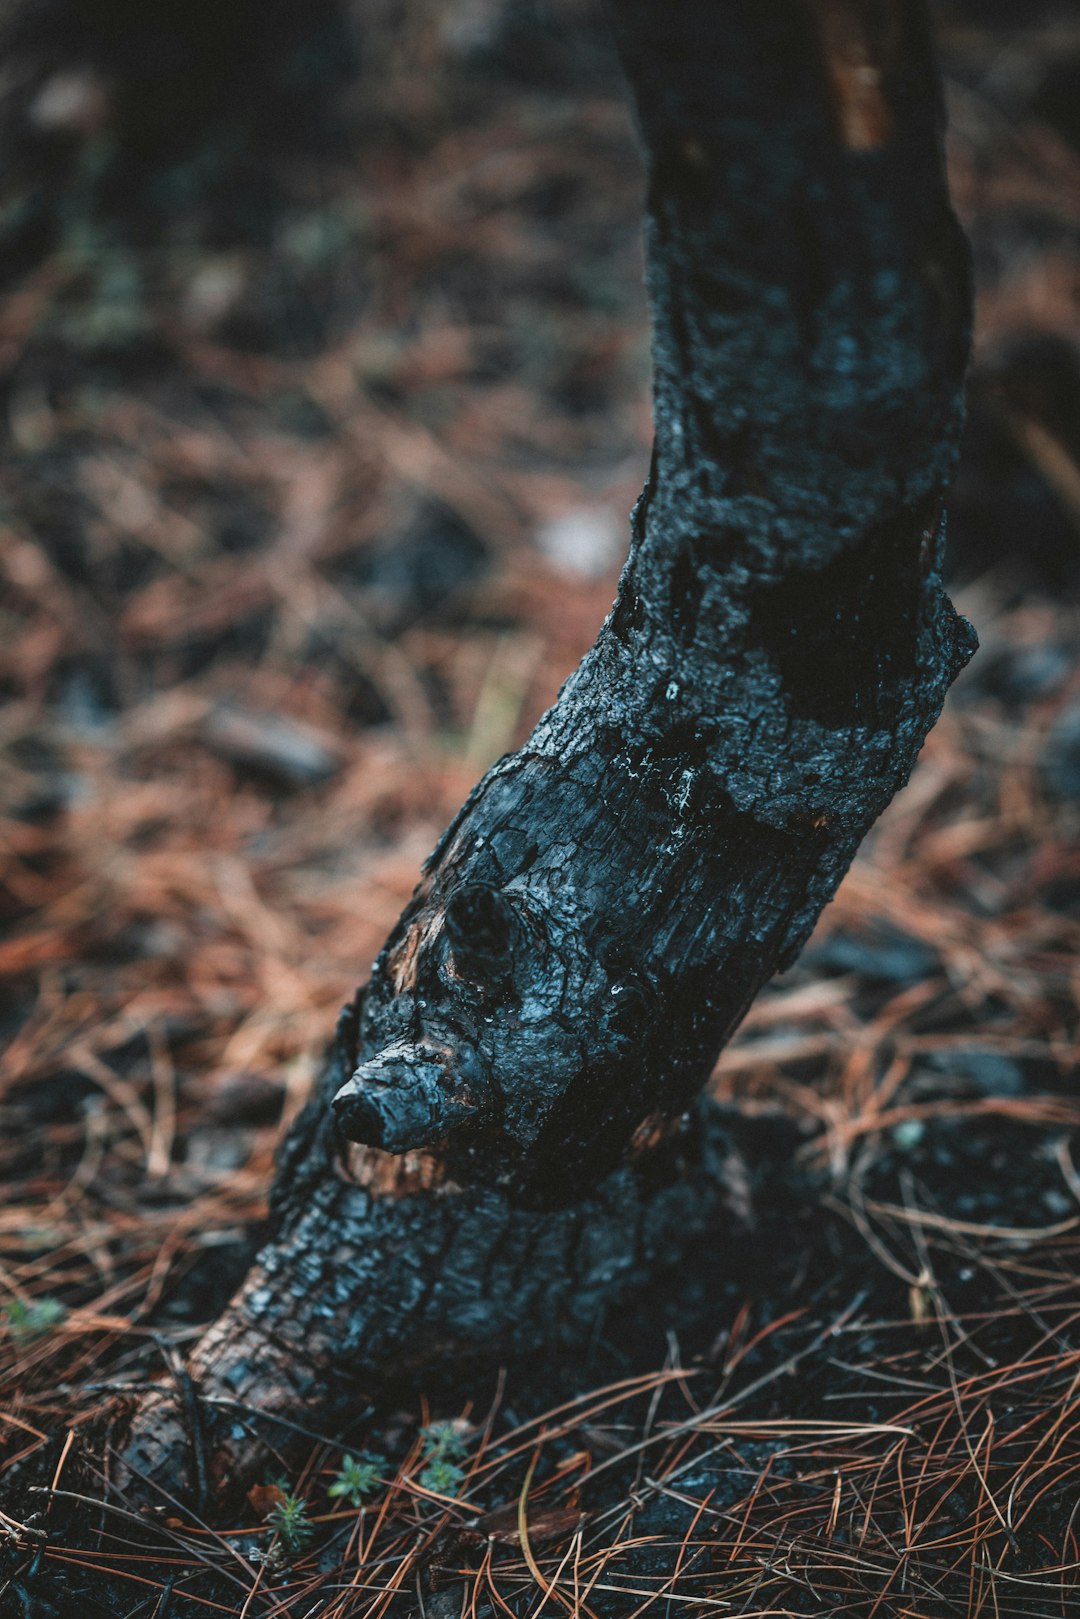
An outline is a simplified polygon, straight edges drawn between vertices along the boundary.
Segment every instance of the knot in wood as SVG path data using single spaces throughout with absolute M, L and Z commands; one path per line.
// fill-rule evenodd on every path
M 481 982 L 501 977 L 507 970 L 512 953 L 516 928 L 513 909 L 504 895 L 488 883 L 475 881 L 460 885 L 448 898 L 444 912 L 444 929 L 453 957 L 455 967 L 463 978 Z

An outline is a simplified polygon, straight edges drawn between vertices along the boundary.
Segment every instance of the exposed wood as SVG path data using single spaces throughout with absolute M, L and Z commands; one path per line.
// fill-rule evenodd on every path
M 402 1369 L 567 1340 L 719 1217 L 714 1133 L 693 1104 L 719 1051 L 765 980 L 794 958 L 869 827 L 905 779 L 975 638 L 947 601 L 939 579 L 945 495 L 955 461 L 969 333 L 968 259 L 942 177 L 940 91 L 919 3 L 622 0 L 616 10 L 647 161 L 648 286 L 654 321 L 656 445 L 616 603 L 594 646 L 521 751 L 492 768 L 442 839 L 356 1006 L 344 1015 L 322 1085 L 283 1150 L 274 1193 L 275 1232 L 236 1299 L 191 1357 L 215 1488 L 241 1482 L 288 1430 L 251 1411 L 311 1428 Z M 137 1410 L 125 1451 L 126 1475 L 182 1485 L 191 1448 L 181 1402 L 165 1388 Z

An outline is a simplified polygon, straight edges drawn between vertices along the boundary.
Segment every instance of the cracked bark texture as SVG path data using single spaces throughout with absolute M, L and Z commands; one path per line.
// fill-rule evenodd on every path
M 967 254 L 944 184 L 940 93 L 923 8 L 914 0 L 620 0 L 614 8 L 646 159 L 648 287 L 653 319 L 655 447 L 616 602 L 594 646 L 521 750 L 489 770 L 427 862 L 420 885 L 340 1027 L 321 1085 L 283 1148 L 273 1193 L 273 1233 L 239 1294 L 190 1357 L 199 1404 L 199 1446 L 175 1390 L 144 1396 L 122 1446 L 121 1480 L 133 1489 L 194 1489 L 191 1457 L 204 1448 L 215 1491 L 241 1483 L 298 1429 L 323 1428 L 391 1375 L 580 1337 L 609 1306 L 698 1235 L 722 1227 L 716 1129 L 695 1102 L 719 1050 L 766 979 L 792 961 L 872 823 L 905 780 L 975 637 L 945 597 L 940 578 L 944 499 L 956 458 L 970 325 Z

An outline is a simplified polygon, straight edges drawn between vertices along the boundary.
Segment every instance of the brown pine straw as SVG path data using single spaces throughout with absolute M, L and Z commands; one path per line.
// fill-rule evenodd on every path
M 380 1615 L 415 1599 L 416 1579 L 462 1588 L 463 1612 L 554 1608 L 585 1615 L 607 1600 L 627 1611 L 793 1612 L 810 1593 L 838 1613 L 929 1612 L 943 1590 L 974 1613 L 1067 1615 L 1080 1587 L 1075 1503 L 1080 1479 L 1079 1216 L 986 1223 L 866 1195 L 867 1176 L 899 1125 L 992 1116 L 1045 1141 L 1073 1200 L 1079 1104 L 1070 1090 L 996 1097 L 955 1089 L 947 1059 L 971 1047 L 1072 1072 L 1078 924 L 1040 903 L 1039 887 L 1075 870 L 1072 811 L 1048 798 L 1030 760 L 1064 705 L 1057 693 L 1018 730 L 984 706 L 955 706 L 931 738 L 912 788 L 897 801 L 821 925 L 820 938 L 884 919 L 936 951 L 936 975 L 867 1003 L 855 975 L 782 981 L 756 1006 L 717 1071 L 717 1095 L 763 1113 L 783 1111 L 808 1124 L 806 1153 L 832 1171 L 831 1201 L 908 1291 L 907 1313 L 871 1323 L 896 1348 L 866 1363 L 855 1346 L 868 1327 L 858 1308 L 823 1321 L 804 1310 L 756 1321 L 748 1304 L 730 1324 L 726 1389 L 710 1397 L 711 1370 L 678 1364 L 591 1393 L 514 1428 L 482 1427 L 459 1501 L 436 1500 L 420 1484 L 417 1446 L 364 1513 L 330 1509 L 323 1491 L 341 1459 L 331 1445 L 313 1448 L 307 1490 L 320 1544 L 341 1547 L 331 1572 L 308 1551 L 280 1575 L 236 1552 L 265 1536 L 258 1522 L 214 1530 L 171 1517 L 167 1550 L 130 1539 L 114 1508 L 96 1546 L 46 1545 L 48 1564 L 106 1571 L 108 1578 L 160 1596 L 171 1577 L 196 1609 L 283 1616 L 317 1593 L 333 1619 Z M 194 1260 L 260 1215 L 279 1124 L 235 1126 L 241 1160 L 225 1172 L 180 1156 L 215 1097 L 257 1075 L 270 1087 L 284 1071 L 284 1116 L 297 1107 L 339 998 L 407 893 L 418 848 L 461 794 L 464 767 L 399 755 L 382 739 L 366 745 L 320 803 L 238 861 L 264 813 L 250 796 L 222 796 L 221 775 L 181 736 L 170 781 L 135 793 L 111 765 L 98 800 L 67 829 L 61 858 L 34 882 L 42 903 L 35 936 L 50 939 L 32 1017 L 13 1042 L 5 1075 L 11 1103 L 63 1068 L 85 1080 L 93 1103 L 81 1117 L 40 1125 L 44 1154 L 22 1171 L 14 1137 L 2 1147 L 16 1166 L 3 1216 L 4 1287 L 23 1303 L 63 1293 L 69 1313 L 42 1336 L 3 1342 L 3 1429 L 10 1467 L 90 1418 L 110 1397 L 94 1390 L 151 1331 L 146 1318 Z M 866 1378 L 890 1400 L 887 1422 L 770 1412 L 740 1363 L 772 1335 L 790 1346 L 766 1380 L 783 1401 L 788 1369 L 824 1356 L 835 1372 L 834 1400 Z M 165 971 L 97 966 L 87 942 L 163 915 L 182 941 Z M 994 624 L 1000 639 L 1075 638 L 1073 614 L 1026 607 Z M 634 1532 L 635 1517 L 656 1498 L 687 1503 L 687 1527 L 675 1538 Z M 943 1282 L 961 1264 L 978 1270 L 992 1298 L 970 1313 L 951 1311 Z M 723 1456 L 730 1487 L 687 1495 L 680 1483 L 703 1455 Z M 974 1031 L 924 1030 L 926 1011 L 951 1000 L 977 1015 Z M 634 1484 L 620 1505 L 588 1506 L 603 1473 Z M 399 830 L 375 857 L 371 820 L 391 798 Z M 320 865 L 329 842 L 352 856 L 353 877 L 326 879 Z M 516 1531 L 483 1531 L 500 1499 L 523 1513 Z M 164 842 L 141 844 L 144 816 L 168 812 Z M 15 825 L 4 858 L 17 877 L 29 841 Z M 1053 1499 L 1063 1503 L 1054 1534 L 1026 1535 Z M 201 1570 L 233 1591 L 227 1602 L 190 1588 Z M 971 914 L 972 886 L 993 886 L 993 916 Z M 114 1054 L 142 1032 L 145 1056 L 125 1070 Z M 49 1471 L 56 1506 L 67 1500 L 60 1458 Z M 984 1364 L 978 1372 L 955 1370 L 962 1351 Z M 595 1455 L 595 1432 L 612 1436 L 612 1453 Z M 550 1543 L 530 1526 L 544 1519 L 557 1527 Z M 577 1466 L 561 1465 L 567 1442 L 580 1448 Z M 156 1208 L 140 1189 L 156 1186 L 168 1201 Z M 12 950 L 8 970 L 24 972 L 28 956 Z M 195 1329 L 169 1329 L 179 1347 Z M 977 1026 L 990 996 L 997 1015 Z M 459 1532 L 480 1519 L 463 1551 Z
M 274 1148 L 304 1099 L 335 1019 L 409 895 L 421 861 L 490 759 L 519 743 L 593 636 L 613 593 L 614 567 L 568 580 L 531 541 L 545 522 L 581 507 L 624 513 L 639 490 L 649 431 L 637 247 L 603 266 L 627 304 L 552 310 L 528 323 L 607 387 L 596 419 L 562 411 L 531 375 L 475 381 L 486 346 L 522 317 L 494 307 L 472 323 L 432 276 L 431 265 L 468 260 L 490 284 L 555 274 L 576 244 L 538 231 L 527 198 L 543 183 L 583 185 L 586 228 L 636 219 L 639 185 L 623 103 L 601 90 L 568 106 L 536 95 L 465 128 L 434 129 L 424 155 L 333 178 L 371 217 L 372 301 L 311 360 L 241 353 L 182 313 L 168 270 L 151 314 L 170 351 L 177 397 L 152 385 L 61 396 L 41 428 L 31 389 L 10 402 L 15 439 L 77 446 L 69 479 L 96 588 L 78 582 L 42 542 L 40 465 L 12 456 L 2 470 L 0 677 L 11 694 L 0 717 L 0 986 L 17 1010 L 0 1074 L 0 1446 L 0 1482 L 37 1481 L 0 1523 L 15 1569 L 92 1574 L 122 1612 L 369 1619 L 431 1611 L 469 1615 L 733 1614 L 1066 1619 L 1080 1607 L 1080 1105 L 1075 1086 L 1080 1003 L 1080 886 L 1080 815 L 1047 768 L 1080 695 L 1080 615 L 1066 603 L 1016 600 L 1008 579 L 988 571 L 959 602 L 977 622 L 984 650 L 819 927 L 815 947 L 889 927 L 931 952 L 916 979 L 869 991 L 863 971 L 799 967 L 762 996 L 716 1069 L 716 1097 L 749 1115 L 793 1121 L 818 1192 L 812 1222 L 832 1220 L 865 1271 L 866 1290 L 725 1301 L 715 1352 L 694 1362 L 674 1342 L 664 1363 L 511 1420 L 500 1398 L 469 1426 L 465 1480 L 456 1499 L 426 1489 L 419 1441 L 398 1442 L 381 1489 L 359 1512 L 326 1495 L 343 1450 L 315 1441 L 298 1475 L 316 1537 L 292 1560 L 260 1561 L 270 1537 L 250 1506 L 214 1527 L 174 1504 L 150 1522 L 75 1463 L 78 1436 L 124 1387 L 140 1387 L 194 1338 L 207 1311 L 189 1279 L 215 1273 L 264 1214 Z M 979 353 L 987 364 L 1016 333 L 1075 337 L 1080 281 L 1075 232 L 1078 157 L 1043 125 L 1005 126 L 970 74 L 951 89 L 953 193 L 976 242 L 995 244 L 1034 209 L 1056 232 L 980 290 Z M 491 561 L 454 613 L 396 624 L 339 563 L 378 545 L 419 497 L 444 500 L 475 529 Z M 1066 1212 L 1031 1205 L 1023 1175 L 1006 1176 L 992 1219 L 943 1209 L 911 1172 L 886 1196 L 876 1180 L 907 1134 L 1006 1128 L 1016 1158 L 1044 1167 Z M 77 273 L 59 253 L 0 304 L 0 364 L 25 365 L 40 321 Z M 1000 414 L 1011 439 L 1076 520 L 1076 455 L 1059 434 L 1013 401 Z M 1060 647 L 1066 670 L 1019 710 L 977 684 L 991 658 Z M 100 724 L 56 693 L 69 656 L 113 659 L 121 701 Z M 216 544 L 193 489 L 220 488 L 266 520 L 266 541 L 240 553 Z M 235 747 L 318 747 L 327 775 L 303 789 L 264 778 Z M 1015 1094 L 973 1084 L 964 1065 L 973 1047 L 1034 1075 Z M 438 8 L 408 5 L 406 62 L 438 57 Z M 318 405 L 328 426 L 321 437 L 290 431 L 273 412 L 284 396 Z M 426 85 L 397 68 L 381 89 L 394 111 L 424 109 Z M 127 549 L 153 564 L 110 594 L 100 582 Z M 237 629 L 239 644 L 185 674 L 190 649 Z M 1002 66 L 993 43 L 961 28 L 951 47 Z M 46 1299 L 67 1310 L 37 1334 L 12 1329 Z M 220 419 L 194 397 L 211 386 L 235 402 Z M 196 1314 L 170 1317 L 165 1307 L 196 1294 Z M 60 808 L 25 812 L 60 786 Z

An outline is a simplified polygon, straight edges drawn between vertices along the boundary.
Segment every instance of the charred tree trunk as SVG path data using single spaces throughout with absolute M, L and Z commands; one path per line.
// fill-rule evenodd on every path
M 943 502 L 955 460 L 969 328 L 968 262 L 942 176 L 940 91 L 918 0 L 624 0 L 616 7 L 648 165 L 648 282 L 654 322 L 656 445 L 617 599 L 595 645 L 521 751 L 492 768 L 443 837 L 357 1003 L 343 1014 L 321 1088 L 285 1144 L 274 1191 L 274 1233 L 237 1297 L 191 1356 L 215 1489 L 239 1482 L 298 1426 L 318 1426 L 391 1372 L 568 1337 L 718 1217 L 708 1118 L 694 1103 L 717 1053 L 766 979 L 794 958 L 869 827 L 904 780 L 975 638 L 944 597 L 940 576 Z M 126 1478 L 188 1488 L 189 1436 L 178 1396 L 166 1389 L 143 1400 L 122 1451 Z

